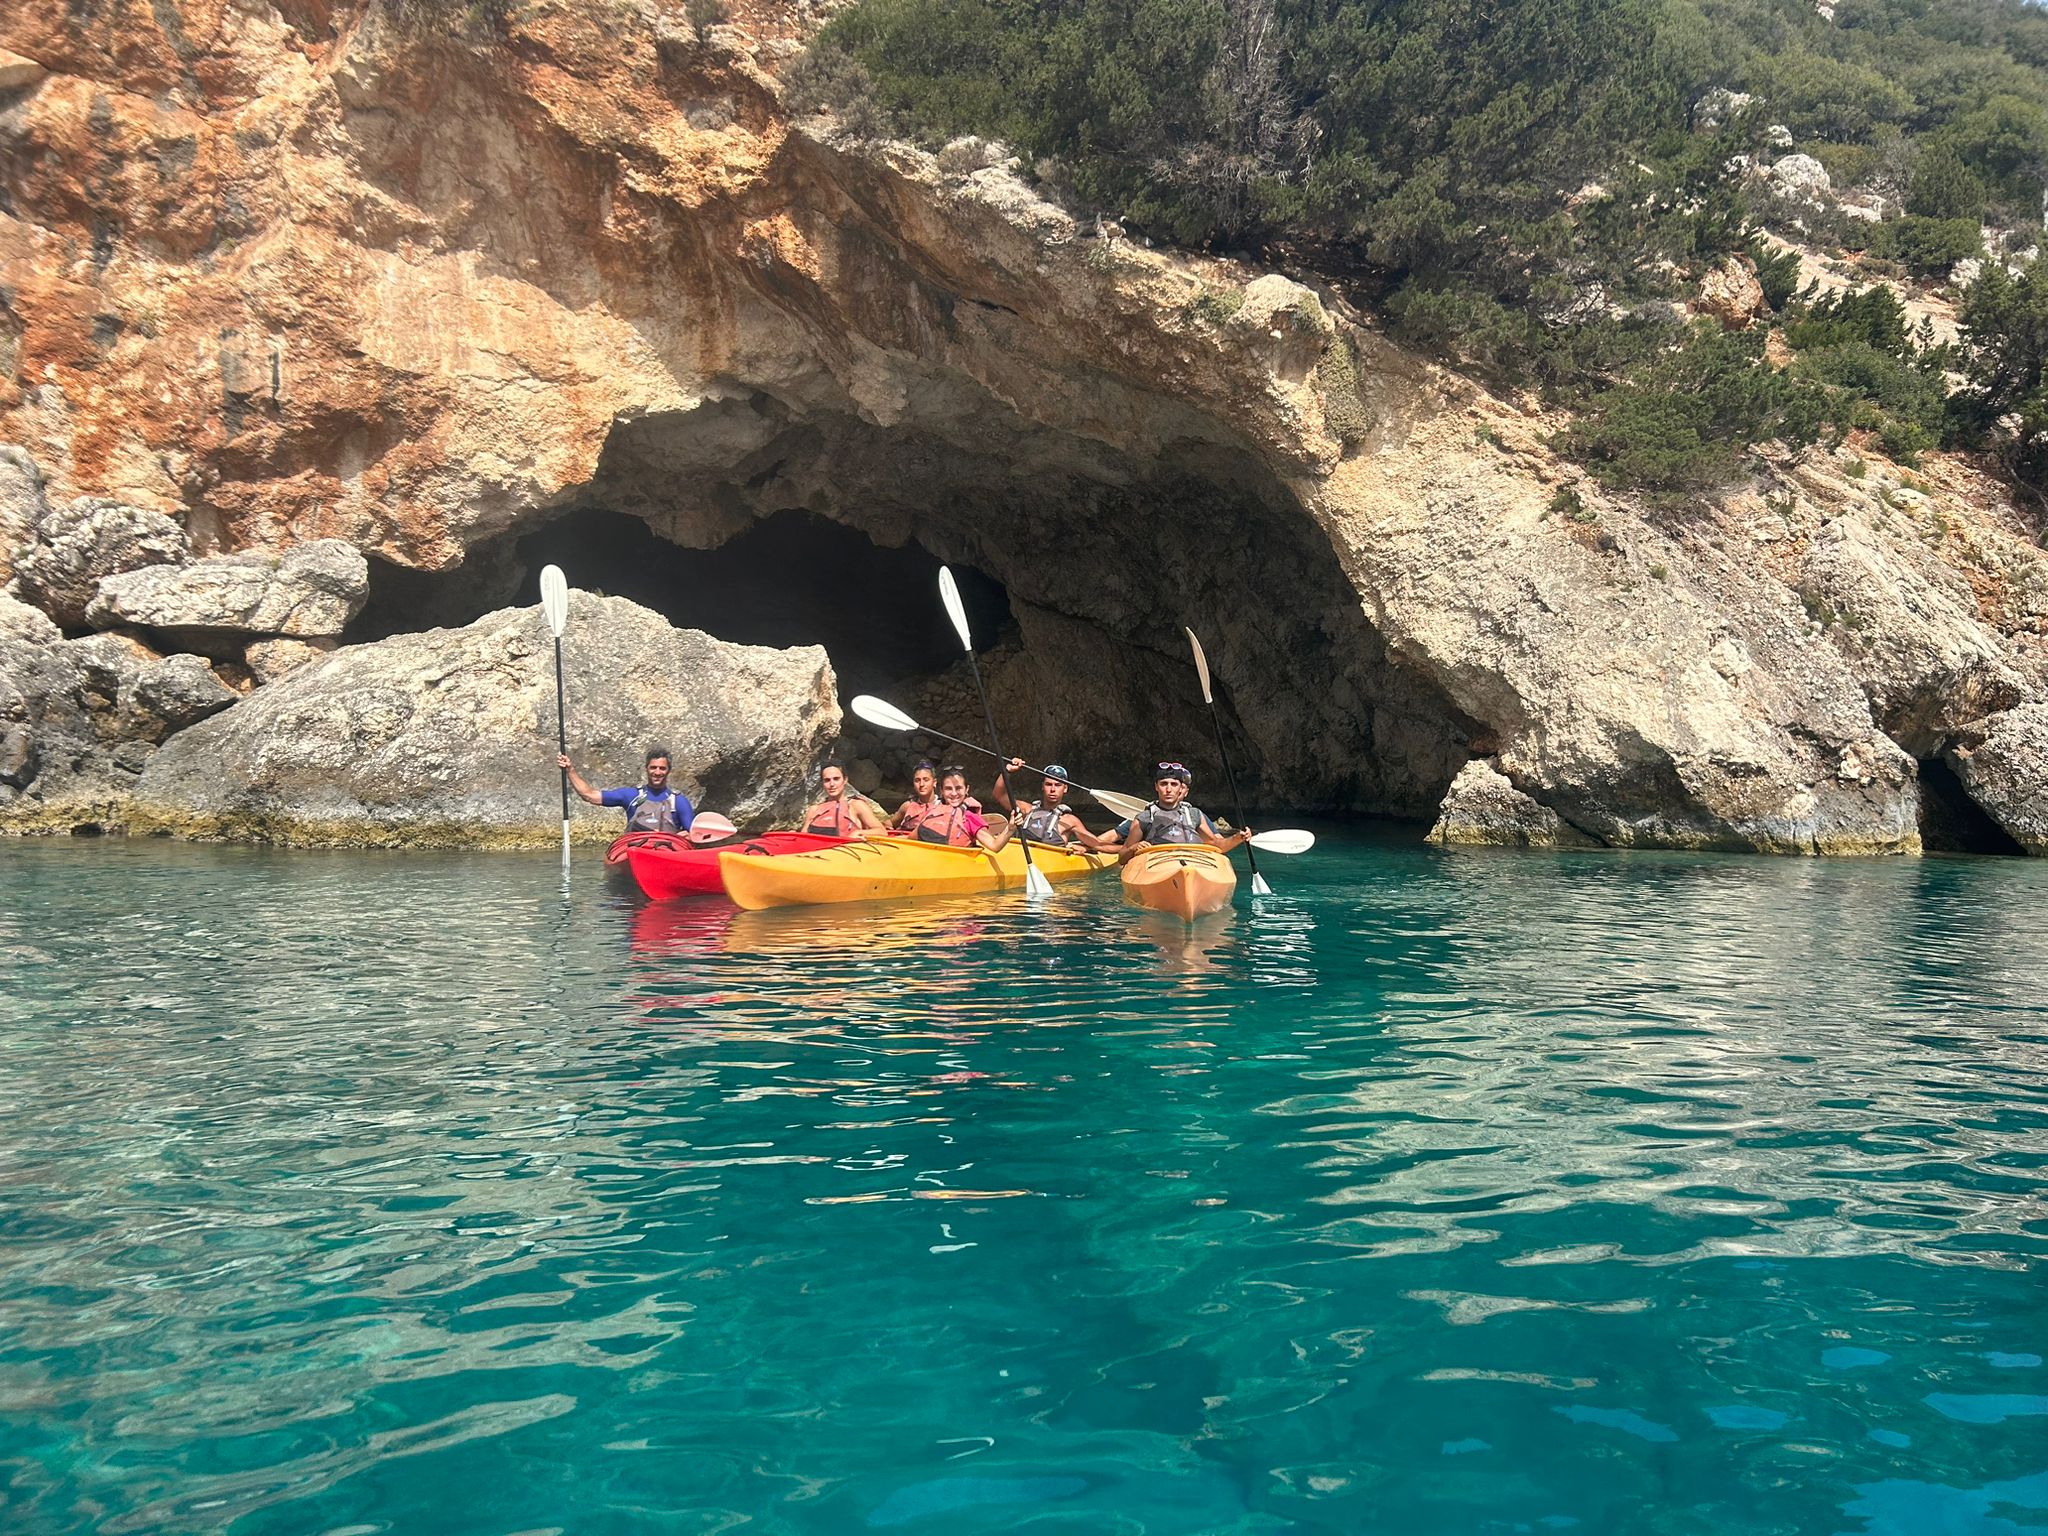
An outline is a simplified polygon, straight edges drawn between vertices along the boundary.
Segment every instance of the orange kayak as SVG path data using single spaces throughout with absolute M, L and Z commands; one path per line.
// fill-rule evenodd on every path
M 1153 847 L 1133 857 L 1123 868 L 1121 878 L 1126 899 L 1139 905 L 1178 916 L 1187 921 L 1226 908 L 1232 900 L 1238 879 L 1227 855 L 1205 845 L 1171 845 Z

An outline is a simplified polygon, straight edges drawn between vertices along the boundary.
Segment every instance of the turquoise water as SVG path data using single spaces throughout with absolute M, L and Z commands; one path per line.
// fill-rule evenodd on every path
M 548 857 L 281 854 L 146 844 L 0 845 L 0 1530 L 40 1532 L 1150 1532 L 2038 1532 L 2047 1520 L 2048 865 L 2018 861 L 1799 862 L 1662 856 L 1451 854 L 1354 837 L 1267 867 L 1283 897 L 1184 929 L 1071 885 L 1036 919 L 1015 904 L 743 914 L 709 903 L 637 909 L 606 894 L 587 859 L 566 892 Z

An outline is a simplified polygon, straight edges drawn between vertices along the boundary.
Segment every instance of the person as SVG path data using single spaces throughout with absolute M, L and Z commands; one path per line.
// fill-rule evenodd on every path
M 942 806 L 937 794 L 937 775 L 933 764 L 928 760 L 920 760 L 914 768 L 912 781 L 913 795 L 904 801 L 890 823 L 891 830 L 905 834 L 914 834 L 920 825 Z
M 1186 802 L 1192 777 L 1184 764 L 1176 761 L 1158 762 L 1155 773 L 1155 802 L 1120 823 L 1096 843 L 1101 850 L 1117 852 L 1122 862 L 1153 846 L 1164 844 L 1205 844 L 1225 853 L 1251 840 L 1250 829 L 1241 829 L 1227 837 L 1219 834 L 1205 814 Z
M 816 835 L 839 837 L 853 837 L 867 831 L 886 832 L 887 824 L 877 809 L 848 784 L 843 765 L 833 760 L 821 768 L 821 785 L 824 798 L 805 813 L 803 830 Z
M 645 782 L 644 786 L 597 790 L 576 771 L 566 753 L 557 754 L 557 766 L 566 772 L 570 786 L 580 798 L 590 804 L 622 808 L 625 812 L 628 832 L 686 832 L 693 823 L 695 812 L 689 798 L 669 784 L 671 757 L 666 746 L 649 747 L 645 757 Z
M 1078 846 L 1092 850 L 1099 849 L 1102 840 L 1090 832 L 1073 810 L 1063 804 L 1071 786 L 1066 768 L 1058 763 L 1047 765 L 1041 787 L 1042 800 L 1035 808 L 1029 801 L 1013 805 L 1009 787 L 1009 775 L 1026 766 L 1021 758 L 1012 758 L 997 778 L 992 793 L 995 802 L 1022 815 L 1019 825 L 1019 834 L 1033 841 L 1057 846 Z
M 940 771 L 939 786 L 940 809 L 920 823 L 914 836 L 920 840 L 957 846 L 978 846 L 989 852 L 996 852 L 1008 843 L 1016 829 L 1016 818 L 1005 818 L 997 824 L 992 824 L 967 806 L 967 781 L 964 767 L 946 767 Z M 992 825 L 999 825 L 1000 831 L 990 831 Z

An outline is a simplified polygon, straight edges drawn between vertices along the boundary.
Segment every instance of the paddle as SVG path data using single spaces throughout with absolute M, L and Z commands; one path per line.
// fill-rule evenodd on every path
M 1000 749 L 986 692 L 980 677 L 968 623 L 955 580 L 949 568 L 942 565 L 939 584 L 943 604 L 967 655 L 983 710 L 993 753 L 998 762 L 1007 762 Z M 1029 839 L 1020 835 L 1019 840 L 1026 866 L 1025 890 L 1028 898 L 1051 896 L 1051 884 L 1035 865 Z
M 1238 823 L 1242 827 L 1245 821 L 1242 803 L 1227 754 L 1218 711 L 1213 698 L 1209 669 L 1202 646 L 1192 629 L 1187 628 L 1186 633 L 1191 645 L 1205 703 L 1210 707 L 1219 753 L 1232 796 Z M 1252 891 L 1255 896 L 1272 894 L 1270 887 L 1258 870 L 1254 850 L 1259 846 L 1254 839 L 1246 848 L 1252 875 Z
M 563 675 L 562 640 L 568 613 L 568 590 L 565 575 L 558 566 L 550 564 L 544 567 L 540 575 L 540 590 L 543 613 L 553 638 L 557 690 L 558 750 L 566 756 L 565 698 Z M 564 870 L 570 866 L 569 788 L 567 768 L 560 772 L 562 819 L 562 854 Z
M 857 716 L 881 728 L 901 732 L 921 732 L 986 756 L 994 756 L 990 749 L 954 737 L 918 722 L 894 706 L 874 696 L 862 695 L 854 697 L 849 706 Z M 1041 777 L 1054 779 L 1091 796 L 1107 809 L 1120 816 L 1131 816 L 1143 809 L 1147 802 L 1136 797 L 1090 787 L 1026 764 L 1023 770 Z

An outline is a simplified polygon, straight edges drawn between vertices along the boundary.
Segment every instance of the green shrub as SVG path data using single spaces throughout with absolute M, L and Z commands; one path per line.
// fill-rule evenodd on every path
M 1927 150 L 1914 170 L 1905 201 L 1906 214 L 1926 219 L 1947 221 L 1968 220 L 1974 225 L 1981 223 L 1985 198 L 1984 186 L 1953 150 L 1939 143 Z
M 1909 216 L 1879 226 L 1870 249 L 1882 258 L 1894 260 L 1917 277 L 1945 273 L 1959 261 L 1982 254 L 1981 226 L 1973 219 L 1943 219 Z
M 1751 445 L 1775 439 L 1796 447 L 1815 440 L 1831 415 L 1825 391 L 1810 382 L 1777 372 L 1762 361 L 1762 336 L 1751 333 L 1720 333 L 1713 327 L 1696 327 L 1684 346 L 1662 356 L 1639 376 L 1593 396 L 1580 418 L 1559 435 L 1558 445 L 1605 483 L 1668 493 L 1713 488 L 1735 478 Z

